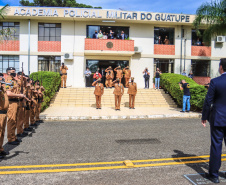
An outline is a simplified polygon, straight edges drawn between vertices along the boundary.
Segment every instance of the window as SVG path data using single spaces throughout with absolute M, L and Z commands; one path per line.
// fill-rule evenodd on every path
M 2 73 L 6 73 L 6 69 L 9 67 L 14 67 L 18 73 L 19 69 L 19 56 L 9 55 L 0 55 L 0 72 Z
M 112 26 L 96 26 L 88 25 L 87 28 L 87 38 L 94 38 L 95 31 L 99 32 L 100 29 L 104 35 L 104 33 L 106 34 L 108 39 L 121 39 L 121 36 L 120 38 L 122 31 L 123 31 L 125 35 L 125 38 L 129 38 L 129 27 Z M 110 35 L 110 32 L 112 32 L 112 35 Z
M 210 61 L 202 60 L 192 60 L 191 65 L 192 63 L 192 71 L 195 77 L 196 76 L 209 77 L 210 75 Z
M 38 59 L 38 71 L 45 71 L 60 72 L 61 61 L 61 57 L 59 56 L 39 56 Z
M 158 67 L 159 69 L 162 73 L 174 73 L 174 60 L 170 59 L 154 59 L 154 71 L 155 69 L 155 72 Z
M 210 42 L 206 43 L 203 41 L 203 34 L 205 30 L 200 30 L 197 32 L 196 30 L 192 30 L 192 45 L 195 46 L 209 46 Z
M 5 40 L 19 40 L 20 29 L 20 25 L 19 22 L 0 22 L 0 30 L 8 30 L 6 29 L 10 30 L 11 33 L 9 37 L 5 38 Z M 2 34 L 1 32 L 0 34 Z
M 59 23 L 39 23 L 38 42 L 39 41 L 61 41 L 61 24 Z
M 174 28 L 169 28 L 159 27 L 155 27 L 154 30 L 154 44 L 159 44 L 174 45 Z

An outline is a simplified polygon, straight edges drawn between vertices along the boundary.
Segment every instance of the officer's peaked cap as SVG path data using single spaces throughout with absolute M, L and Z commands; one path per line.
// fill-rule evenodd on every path
M 10 70 L 17 70 L 13 67 L 9 67 L 8 66 L 7 71 Z

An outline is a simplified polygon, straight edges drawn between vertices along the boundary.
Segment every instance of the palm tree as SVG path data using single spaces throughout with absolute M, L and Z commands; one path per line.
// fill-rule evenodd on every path
M 195 27 L 199 34 L 198 28 L 203 24 L 205 24 L 207 25 L 207 29 L 205 30 L 203 34 L 203 38 L 205 42 L 209 42 L 211 39 L 211 37 L 218 35 L 225 35 L 226 33 L 226 0 L 216 0 L 209 3 L 204 3 L 197 9 L 196 14 L 197 14 L 195 19 L 193 23 Z
M 1 29 L 0 32 L 0 44 L 1 42 L 2 41 L 12 39 L 12 34 L 15 30 L 11 28 L 7 28 L 5 29 Z M 9 6 L 8 4 L 6 5 L 0 9 L 0 19 L 5 19 L 5 14 L 6 14 L 5 12 Z
M 5 11 L 9 5 L 8 4 L 6 5 L 0 9 L 0 16 L 3 20 L 5 18 L 4 15 L 5 15 Z

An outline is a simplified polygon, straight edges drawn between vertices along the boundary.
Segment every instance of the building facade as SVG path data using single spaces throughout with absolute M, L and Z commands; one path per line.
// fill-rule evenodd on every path
M 208 43 L 204 43 L 202 39 L 202 34 L 204 27 L 200 30 L 200 33 L 196 33 L 193 26 L 194 15 L 140 12 L 94 9 L 64 8 L 34 7 L 10 7 L 5 18 L 0 20 L 0 29 L 13 28 L 11 39 L 3 40 L 0 43 L 0 72 L 5 72 L 6 68 L 14 66 L 19 72 L 23 62 L 25 74 L 40 71 L 52 71 L 59 72 L 60 66 L 63 62 L 69 67 L 67 85 L 74 87 L 85 87 L 85 81 L 84 72 L 88 66 L 93 73 L 99 68 L 105 69 L 109 66 L 115 67 L 119 65 L 123 67 L 129 65 L 133 75 L 140 89 L 144 87 L 144 79 L 142 73 L 147 66 L 152 78 L 157 67 L 164 73 L 175 73 L 180 74 L 185 69 L 186 73 L 193 71 L 194 75 L 200 77 L 215 77 L 219 75 L 218 71 L 219 59 L 226 56 L 226 47 L 225 36 L 223 36 L 221 41 L 214 38 Z M 107 39 L 96 39 L 95 31 L 99 32 L 99 30 L 106 34 Z

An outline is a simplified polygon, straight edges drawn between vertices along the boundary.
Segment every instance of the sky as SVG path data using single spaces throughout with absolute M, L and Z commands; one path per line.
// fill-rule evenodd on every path
M 145 0 L 141 1 L 137 0 L 109 0 L 105 1 L 101 0 L 79 0 L 75 1 L 78 3 L 82 3 L 90 5 L 95 7 L 96 6 L 100 6 L 104 9 L 112 9 L 119 10 L 121 9 L 127 11 L 142 11 L 151 12 L 168 13 L 172 13 L 195 14 L 198 7 L 203 3 L 207 2 L 211 2 L 211 0 L 159 0 L 154 0 L 156 1 L 150 0 Z M 19 0 L 0 0 L 0 6 L 2 6 L 8 3 L 11 6 L 19 6 Z

